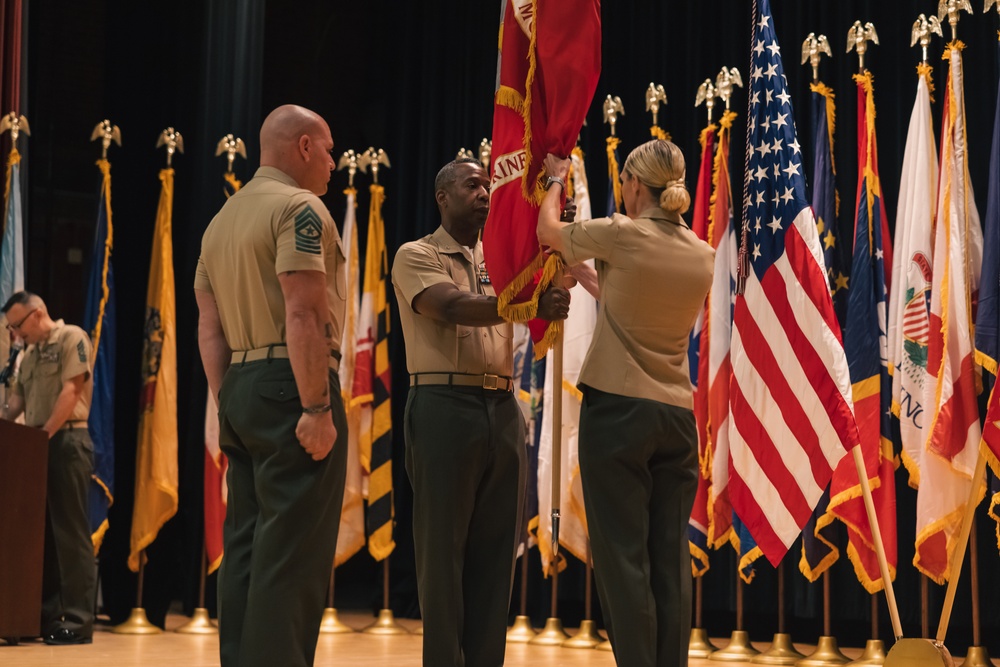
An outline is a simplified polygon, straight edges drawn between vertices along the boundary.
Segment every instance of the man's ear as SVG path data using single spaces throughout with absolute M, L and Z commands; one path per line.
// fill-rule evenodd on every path
M 307 134 L 303 134 L 299 139 L 298 144 L 298 148 L 300 155 L 304 161 L 309 161 L 311 152 L 311 137 Z
M 435 191 L 435 200 L 439 207 L 446 207 L 447 199 L 447 192 L 443 188 Z

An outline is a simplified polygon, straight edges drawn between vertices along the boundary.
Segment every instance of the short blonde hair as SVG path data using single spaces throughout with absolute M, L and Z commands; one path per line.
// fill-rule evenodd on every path
M 654 139 L 635 148 L 629 155 L 624 163 L 623 170 L 636 178 L 652 192 L 658 199 L 660 207 L 668 213 L 685 213 L 690 205 L 690 197 L 684 182 L 686 170 L 685 160 L 679 148 L 670 141 Z

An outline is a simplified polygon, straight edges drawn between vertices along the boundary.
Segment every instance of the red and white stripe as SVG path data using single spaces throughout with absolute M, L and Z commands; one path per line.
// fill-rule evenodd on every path
M 732 505 L 772 564 L 777 564 L 804 527 L 841 459 L 858 441 L 847 361 L 823 269 L 822 255 L 812 209 L 805 207 L 785 235 L 785 250 L 759 281 L 753 271 L 748 273 L 744 296 L 737 296 L 731 352 L 732 361 L 729 490 Z

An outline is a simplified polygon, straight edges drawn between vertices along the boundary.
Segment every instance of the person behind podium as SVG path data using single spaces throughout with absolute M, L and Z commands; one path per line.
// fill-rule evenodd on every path
M 14 294 L 2 307 L 10 333 L 18 335 L 27 346 L 17 375 L 2 411 L 3 419 L 15 420 L 23 411 L 26 425 L 45 430 L 49 438 L 46 515 L 43 573 L 42 630 L 44 643 L 54 645 L 86 644 L 92 641 L 96 587 L 96 570 L 88 514 L 88 489 L 93 470 L 94 449 L 87 426 L 93 388 L 91 340 L 81 328 L 51 318 L 43 300 L 33 293 L 22 291 Z

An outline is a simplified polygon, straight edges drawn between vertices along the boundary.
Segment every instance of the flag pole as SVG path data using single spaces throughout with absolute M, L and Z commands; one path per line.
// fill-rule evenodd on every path
M 528 567 L 528 550 L 527 529 L 523 534 L 524 548 L 521 558 L 521 569 L 520 592 L 519 613 L 515 618 L 514 623 L 507 633 L 506 640 L 512 643 L 526 643 L 537 635 L 531 624 L 531 620 L 527 614 L 527 601 L 528 587 L 527 580 L 529 572 Z
M 142 605 L 145 560 L 145 550 L 140 550 L 139 555 L 139 565 L 137 583 L 136 605 L 131 611 L 129 618 L 123 623 L 111 628 L 111 632 L 118 634 L 147 635 L 160 634 L 162 630 L 150 622 Z
M 331 571 L 327 595 L 327 605 L 323 612 L 320 628 L 320 634 L 344 634 L 353 633 L 354 629 L 340 621 L 337 611 L 334 605 L 335 571 L 336 563 L 331 564 Z
M 211 622 L 208 611 L 205 605 L 205 599 L 207 570 L 209 566 L 204 536 L 202 540 L 202 565 L 199 576 L 198 606 L 194 609 L 191 620 L 175 629 L 175 632 L 183 634 L 217 634 L 218 630 Z
M 778 590 L 778 626 L 769 649 L 750 660 L 755 664 L 784 665 L 795 665 L 806 656 L 795 649 L 790 635 L 786 630 L 785 578 L 784 563 L 783 558 L 777 568 Z
M 548 646 L 561 645 L 570 637 L 565 631 L 558 616 L 559 538 L 561 491 L 562 423 L 563 401 L 563 339 L 561 324 L 554 322 L 549 326 L 558 327 L 556 339 L 552 347 L 552 395 L 551 480 L 551 556 L 550 564 L 552 585 L 551 590 L 550 615 L 542 631 L 528 642 L 530 644 Z M 561 286 L 563 281 L 563 270 L 561 262 L 552 281 L 553 285 Z
M 593 574 L 592 557 L 589 538 L 587 544 L 585 567 L 585 583 L 584 616 L 577 634 L 563 642 L 562 646 L 566 648 L 593 648 L 603 642 L 603 638 L 598 633 L 592 618 L 592 582 Z

